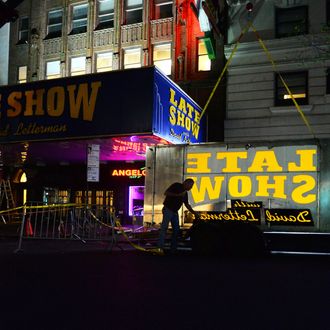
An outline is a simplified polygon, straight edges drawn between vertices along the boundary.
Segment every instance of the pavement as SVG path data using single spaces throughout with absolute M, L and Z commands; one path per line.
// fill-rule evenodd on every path
M 121 249 L 118 245 L 109 250 L 108 242 L 85 243 L 78 241 L 47 241 L 29 240 L 23 243 L 21 253 L 13 253 L 18 241 L 1 239 L 0 244 L 0 330 L 52 330 L 87 329 L 160 330 L 164 329 L 193 330 L 240 330 L 271 329 L 324 330 L 329 329 L 328 313 L 330 301 L 330 260 L 328 256 L 275 255 L 253 258 L 202 256 L 195 255 L 186 250 L 180 250 L 178 254 L 159 256 L 139 251 L 123 243 Z

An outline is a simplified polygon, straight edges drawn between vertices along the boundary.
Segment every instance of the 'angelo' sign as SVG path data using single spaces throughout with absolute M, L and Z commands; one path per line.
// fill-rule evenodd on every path
M 194 179 L 196 183 L 191 190 L 193 200 L 195 204 L 202 203 L 213 203 L 230 199 L 248 198 L 254 200 L 261 198 L 286 200 L 297 204 L 306 205 L 315 203 L 317 199 L 317 146 L 283 146 L 271 148 L 264 147 L 235 149 L 231 150 L 218 150 L 211 145 L 204 148 L 190 148 L 187 153 L 186 160 L 186 175 Z

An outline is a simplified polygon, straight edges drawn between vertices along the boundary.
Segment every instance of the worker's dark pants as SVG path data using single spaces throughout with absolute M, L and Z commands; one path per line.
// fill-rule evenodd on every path
M 162 211 L 163 215 L 163 219 L 161 224 L 158 245 L 161 248 L 165 247 L 164 246 L 165 239 L 167 230 L 169 225 L 169 223 L 171 223 L 173 234 L 172 232 L 171 243 L 171 251 L 175 251 L 177 248 L 177 239 L 180 231 L 179 220 L 178 212 L 174 212 L 167 208 L 168 207 L 163 207 Z

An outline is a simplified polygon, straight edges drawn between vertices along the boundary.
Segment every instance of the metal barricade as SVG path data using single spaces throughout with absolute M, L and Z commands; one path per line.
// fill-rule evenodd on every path
M 113 210 L 106 206 L 98 205 L 64 204 L 46 205 L 36 202 L 30 202 L 23 206 L 22 215 L 22 221 L 20 229 L 20 234 L 18 247 L 16 251 L 22 251 L 22 243 L 24 239 L 64 240 L 77 239 L 84 243 L 89 240 L 96 240 L 109 241 L 112 247 L 117 242 L 115 226 L 115 216 Z

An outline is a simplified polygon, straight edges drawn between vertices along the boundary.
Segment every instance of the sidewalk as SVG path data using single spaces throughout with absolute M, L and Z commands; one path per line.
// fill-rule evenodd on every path
M 32 254 L 61 254 L 66 253 L 89 252 L 95 251 L 96 252 L 130 251 L 134 250 L 134 248 L 126 242 L 121 240 L 119 242 L 112 244 L 111 242 L 101 241 L 88 241 L 84 242 L 80 240 L 56 240 L 34 239 L 23 239 L 21 250 L 18 250 L 19 242 L 19 237 L 15 238 L 0 238 L 0 255 L 8 255 L 17 253 Z

